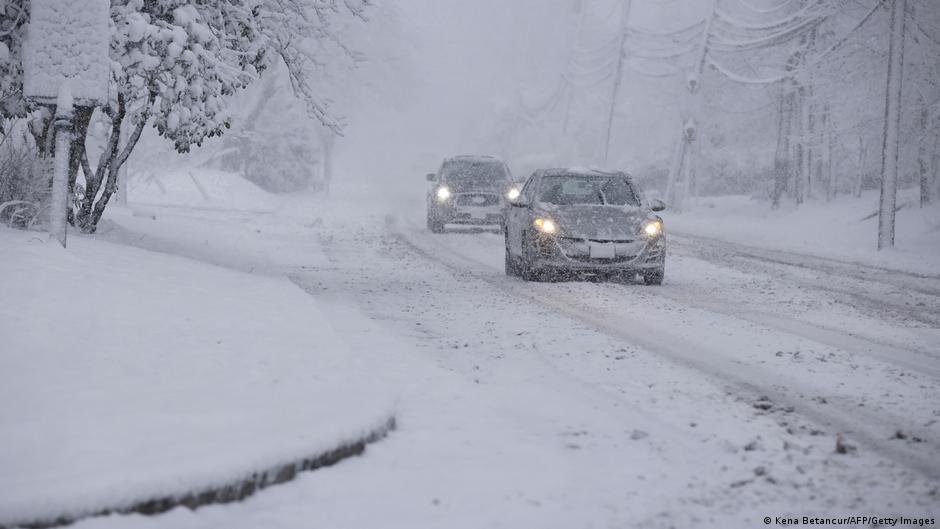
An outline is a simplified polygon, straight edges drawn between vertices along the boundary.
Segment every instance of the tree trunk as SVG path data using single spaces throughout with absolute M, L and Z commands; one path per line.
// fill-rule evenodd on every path
M 834 197 L 835 191 L 832 173 L 831 172 L 831 151 L 830 116 L 828 105 L 824 105 L 820 118 L 820 136 L 819 151 L 817 163 L 817 181 L 823 188 L 826 202 L 831 201 Z
M 940 136 L 934 141 L 933 152 L 931 159 L 931 170 L 933 182 L 933 189 L 932 198 L 940 197 Z
M 919 122 L 919 127 L 921 136 L 918 148 L 918 169 L 920 197 L 920 207 L 926 207 L 931 201 L 932 182 L 930 181 L 929 174 L 927 146 L 928 137 L 929 110 L 922 97 L 921 100 L 922 107 Z
M 94 233 L 106 207 L 119 185 L 119 172 L 135 147 L 149 118 L 149 109 L 153 106 L 156 96 L 156 92 L 151 92 L 148 100 L 143 106 L 144 112 L 137 116 L 136 123 L 125 144 L 121 147 L 121 130 L 127 117 L 125 102 L 122 95 L 118 94 L 118 107 L 112 116 L 112 125 L 108 141 L 90 180 L 76 220 L 77 225 L 84 233 Z
M 814 198 L 813 187 L 819 184 L 817 176 L 819 159 L 817 151 L 818 140 L 817 135 L 817 111 L 815 99 L 815 80 L 811 66 L 807 74 L 807 82 L 803 93 L 804 125 L 804 134 L 802 138 L 805 159 L 803 172 L 804 180 L 802 186 L 805 200 Z M 812 29 L 806 37 L 805 50 L 803 55 L 805 65 L 806 59 L 815 47 L 816 37 L 816 29 Z
M 68 163 L 68 183 L 69 197 L 75 197 L 75 186 L 78 172 L 83 156 L 85 156 L 85 140 L 87 136 L 87 132 L 95 107 L 77 106 L 74 110 L 72 122 L 71 148 Z M 70 207 L 69 215 L 72 222 L 72 212 Z
M 334 165 L 333 161 L 334 157 L 334 148 L 336 139 L 336 135 L 333 131 L 327 130 L 324 134 L 322 142 L 322 184 L 324 192 L 329 192 L 333 176 Z
M 773 210 L 779 208 L 782 196 L 787 191 L 790 171 L 789 162 L 790 158 L 790 122 L 792 113 L 790 95 L 785 84 L 781 89 L 778 113 L 777 143 L 775 153 L 773 174 L 774 178 L 774 185 L 771 198 Z
M 804 146 L 805 132 L 804 126 L 805 122 L 805 89 L 801 86 L 796 89 L 795 104 L 796 109 L 795 114 L 796 131 L 790 131 L 796 140 L 794 143 L 793 163 L 794 173 L 793 198 L 797 205 L 802 204 L 805 194 L 805 189 L 804 184 L 806 168 L 805 161 L 805 150 Z
M 878 230 L 878 250 L 893 247 L 895 240 L 895 220 L 899 151 L 899 135 L 901 108 L 906 7 L 906 0 L 893 0 L 892 4 L 889 55 L 882 151 L 882 178 Z
M 91 224 L 95 202 L 110 165 L 118 151 L 122 126 L 126 113 L 125 100 L 119 93 L 117 109 L 111 114 L 111 130 L 103 152 L 99 158 L 97 167 L 92 171 L 89 164 L 83 164 L 86 182 L 84 196 L 80 204 L 76 215 L 75 224 L 85 233 L 93 232 L 94 228 Z M 84 145 L 84 137 L 81 144 Z

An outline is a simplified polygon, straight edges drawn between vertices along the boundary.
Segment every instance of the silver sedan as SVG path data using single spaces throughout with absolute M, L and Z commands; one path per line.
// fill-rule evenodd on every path
M 505 251 L 506 273 L 529 281 L 575 274 L 618 277 L 642 276 L 646 284 L 663 284 L 666 243 L 662 219 L 654 213 L 666 208 L 659 199 L 646 204 L 639 188 L 629 175 L 621 172 L 608 172 L 591 169 L 548 169 L 537 171 L 528 178 L 519 196 L 512 202 L 505 229 Z

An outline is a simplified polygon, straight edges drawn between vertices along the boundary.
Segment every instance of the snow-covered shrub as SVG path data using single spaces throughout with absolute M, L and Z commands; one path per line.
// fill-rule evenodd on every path
M 315 182 L 314 178 L 319 162 L 319 152 L 313 149 L 307 136 L 285 135 L 266 136 L 244 134 L 231 137 L 228 148 L 220 159 L 221 169 L 242 174 L 248 180 L 269 192 L 280 193 L 297 191 L 309 189 Z
M 49 176 L 51 172 L 49 160 L 41 157 L 32 137 L 26 130 L 21 121 L 9 122 L 3 124 L 0 140 L 0 223 L 20 227 L 29 227 L 40 221 L 51 191 Z

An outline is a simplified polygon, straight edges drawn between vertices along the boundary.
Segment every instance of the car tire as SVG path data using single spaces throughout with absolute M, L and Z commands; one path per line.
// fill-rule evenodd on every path
M 429 230 L 433 233 L 444 233 L 444 223 L 436 219 L 429 213 L 427 219 L 427 226 Z
M 660 267 L 660 268 L 643 272 L 644 283 L 647 285 L 662 285 L 664 278 L 664 267 Z
M 544 275 L 542 271 L 537 268 L 532 266 L 529 256 L 530 252 L 529 247 L 528 240 L 523 233 L 523 244 L 521 261 L 518 267 L 519 274 L 524 281 L 535 282 L 539 282 L 544 280 Z
M 508 233 L 505 233 L 505 275 L 512 277 L 520 276 L 519 265 L 515 258 L 511 255 L 509 247 Z

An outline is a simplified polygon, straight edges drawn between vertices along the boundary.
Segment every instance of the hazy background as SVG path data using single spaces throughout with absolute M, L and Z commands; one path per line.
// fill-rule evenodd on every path
M 320 90 L 332 100 L 332 112 L 344 120 L 343 136 L 335 142 L 334 183 L 383 190 L 418 181 L 452 154 L 494 154 L 504 157 L 520 179 L 542 165 L 604 165 L 604 145 L 613 79 L 587 75 L 560 91 L 562 76 L 586 67 L 571 65 L 572 50 L 610 48 L 597 56 L 614 57 L 623 0 L 383 0 L 371 10 L 369 23 L 353 22 L 342 33 L 347 44 L 366 58 L 352 70 L 341 64 L 323 76 Z M 848 34 L 850 38 L 815 67 L 811 100 L 832 114 L 831 171 L 841 179 L 834 184 L 844 193 L 851 192 L 858 173 L 869 190 L 878 187 L 885 84 L 887 13 L 883 8 L 861 29 L 852 29 L 876 3 L 872 0 L 832 0 L 840 9 L 819 31 L 820 49 Z M 780 83 L 752 84 L 735 82 L 707 67 L 702 78 L 701 151 L 697 192 L 705 194 L 740 193 L 767 196 L 778 142 Z M 680 133 L 685 78 L 694 53 L 673 61 L 644 60 L 631 52 L 625 64 L 612 128 L 608 166 L 632 172 L 648 187 L 662 190 Z M 910 29 L 901 160 L 901 186 L 913 185 L 920 131 L 914 126 L 919 100 L 940 101 L 935 69 L 939 49 Z M 705 18 L 708 5 L 698 0 L 633 0 L 630 26 L 664 34 Z M 801 44 L 799 38 L 768 49 L 711 55 L 739 74 L 756 78 L 777 75 Z M 278 127 L 291 127 L 290 138 L 322 134 L 317 123 L 307 119 L 282 78 L 274 98 L 280 102 L 265 109 L 269 139 Z M 793 14 L 793 9 L 766 14 L 747 9 L 780 5 L 779 0 L 724 0 L 718 5 L 745 24 L 766 24 Z M 235 111 L 235 131 L 256 102 L 272 98 L 268 85 L 261 81 L 239 96 Z M 151 134 L 133 160 L 145 167 L 169 152 L 168 145 Z M 912 0 L 920 24 L 928 28 L 940 25 L 940 3 Z M 208 142 L 202 151 L 182 160 L 202 162 L 225 141 Z M 818 134 L 802 136 L 809 142 L 830 141 Z

